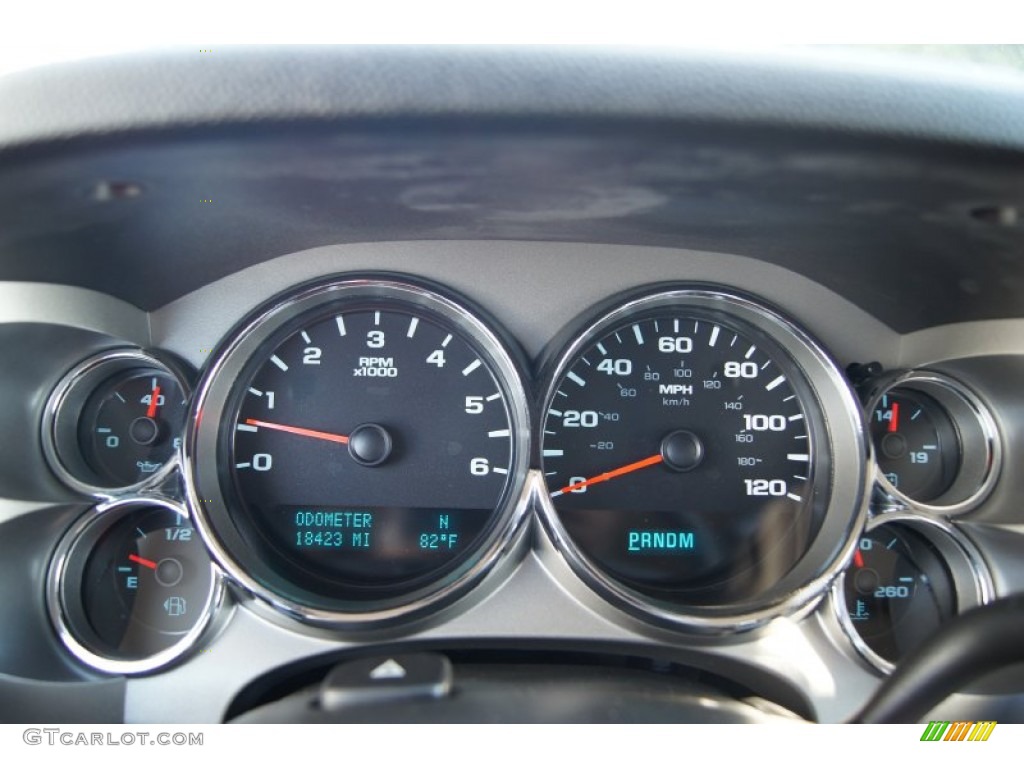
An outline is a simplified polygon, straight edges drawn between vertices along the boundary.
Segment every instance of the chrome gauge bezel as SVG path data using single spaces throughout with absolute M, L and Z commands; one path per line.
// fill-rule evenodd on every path
M 546 535 L 571 569 L 598 597 L 629 615 L 656 626 L 699 635 L 733 634 L 758 628 L 777 618 L 794 615 L 819 601 L 851 556 L 866 517 L 872 479 L 868 469 L 870 451 L 858 399 L 840 370 L 820 345 L 799 326 L 755 297 L 719 287 L 703 285 L 654 286 L 615 302 L 571 335 L 571 339 L 546 367 L 539 414 L 547 413 L 558 385 L 573 360 L 605 331 L 649 310 L 693 308 L 721 313 L 768 336 L 801 372 L 823 416 L 826 444 L 817 446 L 832 458 L 831 493 L 821 527 L 808 549 L 793 568 L 770 591 L 744 604 L 685 608 L 651 599 L 610 577 L 577 547 L 560 520 L 546 489 L 539 502 L 540 515 Z
M 960 444 L 961 462 L 952 485 L 938 498 L 929 502 L 920 502 L 899 491 L 886 477 L 876 462 L 875 469 L 875 482 L 881 497 L 881 507 L 891 509 L 903 508 L 934 515 L 957 516 L 974 510 L 988 497 L 998 480 L 1002 461 L 1002 445 L 998 428 L 989 408 L 969 387 L 948 375 L 928 370 L 910 370 L 883 377 L 871 385 L 864 398 L 866 414 L 871 414 L 883 396 L 895 388 L 915 390 L 930 396 L 945 410 L 956 428 Z
M 80 362 L 64 375 L 51 392 L 43 411 L 41 426 L 41 445 L 49 467 L 62 483 L 76 492 L 100 500 L 107 500 L 142 492 L 148 489 L 157 488 L 175 472 L 179 465 L 179 451 L 175 451 L 167 461 L 147 479 L 125 486 L 101 486 L 87 478 L 91 473 L 86 465 L 77 442 L 78 423 L 82 410 L 89 398 L 100 384 L 118 373 L 141 368 L 155 368 L 174 379 L 187 399 L 191 391 L 186 375 L 177 365 L 150 352 L 133 348 L 117 348 L 101 352 Z
M 76 521 L 60 540 L 51 560 L 47 575 L 46 600 L 49 617 L 61 643 L 82 663 L 98 671 L 120 675 L 142 675 L 162 669 L 185 657 L 197 647 L 198 643 L 212 632 L 215 625 L 214 617 L 225 617 L 226 590 L 220 572 L 212 560 L 210 564 L 211 584 L 199 621 L 172 646 L 156 654 L 133 660 L 106 656 L 82 638 L 89 633 L 76 628 L 73 616 L 81 611 L 72 609 L 70 603 L 77 598 L 72 594 L 76 576 L 68 571 L 72 558 L 82 547 L 89 548 L 124 515 L 139 509 L 158 507 L 191 519 L 184 505 L 163 498 L 150 496 L 131 496 L 104 503 L 92 508 Z
M 363 277 L 341 276 L 299 287 L 271 300 L 255 311 L 222 342 L 199 383 L 187 424 L 182 460 L 186 491 L 195 526 L 216 560 L 233 581 L 253 597 L 281 615 L 314 627 L 357 631 L 401 625 L 437 613 L 466 594 L 490 573 L 502 556 L 512 551 L 529 517 L 530 506 L 524 488 L 531 455 L 531 416 L 521 365 L 515 361 L 510 348 L 488 321 L 462 298 L 451 297 L 435 286 L 399 276 L 375 275 Z M 303 315 L 324 313 L 325 308 L 369 301 L 391 301 L 432 314 L 460 329 L 481 350 L 506 395 L 512 435 L 513 458 L 505 491 L 490 530 L 476 548 L 459 566 L 402 598 L 380 603 L 350 601 L 337 610 L 308 605 L 282 595 L 254 575 L 237 533 L 226 529 L 232 522 L 218 474 L 218 443 L 223 420 L 239 376 L 252 357 L 279 329 Z
M 990 573 L 980 552 L 971 541 L 952 524 L 943 519 L 908 513 L 892 512 L 873 517 L 864 528 L 865 533 L 887 525 L 905 526 L 924 536 L 938 550 L 953 578 L 958 613 L 989 602 L 994 598 L 994 586 Z M 876 653 L 860 636 L 846 609 L 845 590 L 846 571 L 833 584 L 830 596 L 831 609 L 829 613 L 859 657 L 874 669 L 884 674 L 890 674 L 897 666 Z

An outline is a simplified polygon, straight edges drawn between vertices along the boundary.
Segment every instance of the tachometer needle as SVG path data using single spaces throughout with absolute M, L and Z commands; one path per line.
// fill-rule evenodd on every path
M 644 468 L 658 464 L 665 461 L 660 453 L 644 459 L 569 485 L 551 493 L 552 498 L 612 479 Z
M 303 428 L 299 427 L 250 419 L 246 419 L 245 423 L 252 426 L 275 430 L 307 437 L 344 444 L 349 444 L 349 436 Z
M 157 569 L 158 565 L 157 563 L 151 560 L 140 557 L 134 554 L 130 554 L 128 557 L 129 560 L 145 567 L 153 570 Z
M 887 432 L 894 433 L 898 431 L 899 421 L 899 402 L 894 401 L 891 408 L 891 416 Z
M 152 391 L 150 403 L 146 412 L 146 416 L 151 419 L 156 416 L 161 389 L 159 386 L 155 386 Z

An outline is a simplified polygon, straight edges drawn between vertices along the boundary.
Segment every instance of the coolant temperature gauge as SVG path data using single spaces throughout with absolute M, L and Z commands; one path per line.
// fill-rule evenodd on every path
M 77 531 L 71 532 L 53 566 L 51 611 L 65 644 L 82 660 L 102 670 L 125 672 L 143 671 L 160 666 L 188 650 L 207 624 L 219 592 L 218 580 L 205 548 L 184 512 L 172 504 L 148 499 L 122 503 L 90 513 Z
M 840 623 L 861 655 L 882 671 L 890 671 L 895 663 L 930 637 L 957 613 L 991 599 L 991 579 L 973 545 L 948 523 L 915 515 L 888 514 L 875 519 L 860 538 L 851 565 L 834 590 L 834 604 Z
M 895 662 L 908 651 L 919 645 L 956 613 L 955 588 L 948 570 L 933 546 L 919 534 L 907 528 L 887 526 L 866 534 L 860 539 L 852 568 L 846 575 L 845 587 L 846 609 L 859 635 L 870 648 L 889 662 Z

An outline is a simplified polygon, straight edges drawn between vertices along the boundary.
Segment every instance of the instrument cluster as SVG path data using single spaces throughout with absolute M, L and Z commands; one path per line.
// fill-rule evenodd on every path
M 199 373 L 167 353 L 116 348 L 83 360 L 54 385 L 41 426 L 46 461 L 63 484 L 97 504 L 63 537 L 50 566 L 48 605 L 61 642 L 82 662 L 104 672 L 142 675 L 182 659 L 230 616 L 230 593 L 296 626 L 341 634 L 406 627 L 459 601 L 528 543 L 531 516 L 577 580 L 621 614 L 653 629 L 691 636 L 737 634 L 784 616 L 801 616 L 825 600 L 838 636 L 876 669 L 885 671 L 946 619 L 993 596 L 992 581 L 976 548 L 957 530 L 956 518 L 977 509 L 998 481 L 1002 450 L 996 422 L 980 395 L 948 375 L 926 370 L 847 375 L 815 338 L 778 308 L 754 295 L 719 284 L 675 283 L 640 286 L 586 311 L 551 341 L 535 366 L 484 308 L 439 284 L 395 273 L 351 273 L 299 285 L 257 306 L 220 341 Z

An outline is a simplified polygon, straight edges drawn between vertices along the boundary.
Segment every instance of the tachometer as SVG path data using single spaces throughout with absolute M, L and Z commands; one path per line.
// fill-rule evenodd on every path
M 259 313 L 230 340 L 203 383 L 189 440 L 198 525 L 227 568 L 248 586 L 282 608 L 313 621 L 356 624 L 410 612 L 472 582 L 489 567 L 523 515 L 517 504 L 526 469 L 528 429 L 525 398 L 512 357 L 487 325 L 454 301 L 421 286 L 388 280 L 350 280 L 307 288 Z
M 550 496 L 548 523 L 573 566 L 600 591 L 624 604 L 679 624 L 699 627 L 749 625 L 768 604 L 795 604 L 797 595 L 824 590 L 823 576 L 838 566 L 862 513 L 866 452 L 853 396 L 833 364 L 801 331 L 775 313 L 743 297 L 702 289 L 679 289 L 648 295 L 616 307 L 578 335 L 553 370 L 542 416 L 541 461 Z

